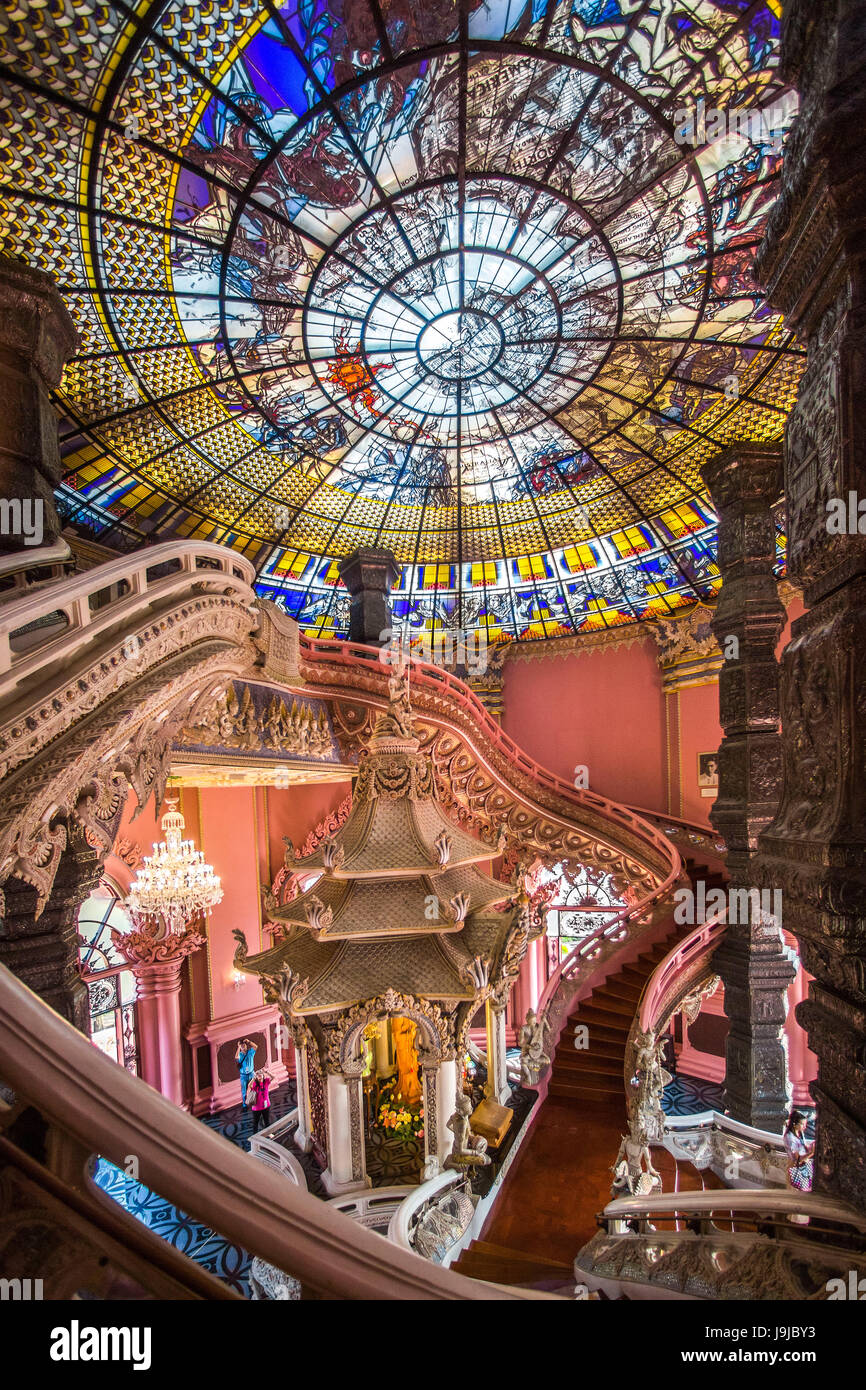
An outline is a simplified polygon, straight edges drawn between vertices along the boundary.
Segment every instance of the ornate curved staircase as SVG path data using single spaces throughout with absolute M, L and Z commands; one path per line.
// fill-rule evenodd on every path
M 279 609 L 253 601 L 250 569 L 232 553 L 211 545 L 169 544 L 94 568 L 70 582 L 57 572 L 57 555 L 47 555 L 38 584 L 15 582 L 0 615 L 6 670 L 0 669 L 0 745 L 7 757 L 0 771 L 6 812 L 0 819 L 0 883 L 15 876 L 48 898 L 66 837 L 76 820 L 90 842 L 108 848 L 118 807 L 131 783 L 141 800 L 161 789 L 180 722 L 196 715 L 230 678 L 270 682 L 287 690 L 307 690 L 330 702 L 341 734 L 351 733 L 351 718 L 372 718 L 387 696 L 388 669 L 377 650 L 305 639 Z M 547 856 L 595 859 L 630 886 L 629 905 L 571 954 L 549 982 L 542 1002 L 552 1020 L 555 1061 L 549 1079 L 551 1102 L 609 1111 L 615 1135 L 624 1115 L 622 1076 L 629 1031 L 646 981 L 684 930 L 674 927 L 670 894 L 686 877 L 722 882 L 715 866 L 696 863 L 690 853 L 713 851 L 712 836 L 671 818 L 614 804 L 592 792 L 577 790 L 530 759 L 507 737 L 463 682 L 428 663 L 412 663 L 413 700 L 425 745 L 454 792 L 450 814 L 481 832 L 495 854 L 501 829 Z M 520 1252 L 508 1242 L 481 1238 L 465 1251 L 455 1269 L 522 1288 L 563 1288 L 571 1269 L 559 1252 Z M 585 1021 L 596 1041 L 587 1054 L 573 1048 L 574 1028 Z M 76 684 L 57 721 L 42 714 L 64 691 L 72 673 Z M 425 1286 L 424 1296 L 462 1296 L 446 1283 Z M 344 1297 L 354 1274 L 347 1268 L 341 1291 Z
M 570 1293 L 575 1282 L 572 1265 L 559 1260 L 506 1247 L 480 1238 L 472 1241 L 450 1268 L 471 1278 L 505 1285 L 555 1293 Z
M 630 1034 L 648 981 L 673 947 L 693 930 L 692 926 L 675 924 L 672 910 L 667 909 L 671 929 L 630 962 L 600 981 L 567 1018 L 553 1054 L 547 1094 L 579 1100 L 582 1105 L 622 1103 L 623 1075 Z M 709 889 L 725 884 L 724 874 L 690 857 L 686 862 L 686 870 L 693 886 L 701 879 Z M 577 1030 L 586 1027 L 589 1047 L 576 1047 Z
M 621 1104 L 623 1092 L 623 1069 L 627 1042 L 643 989 L 650 976 L 678 937 L 673 933 L 640 955 L 636 961 L 603 980 L 567 1020 L 552 1059 L 552 1072 L 547 1095 L 565 1097 L 587 1104 Z M 575 1047 L 577 1030 L 586 1027 L 591 1044 L 585 1048 Z

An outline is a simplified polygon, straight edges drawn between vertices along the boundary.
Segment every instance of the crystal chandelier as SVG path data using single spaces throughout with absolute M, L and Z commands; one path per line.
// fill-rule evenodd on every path
M 185 822 L 177 807 L 177 798 L 167 798 L 168 809 L 160 821 L 166 839 L 153 845 L 153 854 L 144 857 L 144 863 L 131 885 L 126 904 L 135 925 L 140 927 L 163 920 L 166 934 L 183 932 L 191 920 L 207 912 L 224 897 L 220 879 L 191 840 L 183 838 Z

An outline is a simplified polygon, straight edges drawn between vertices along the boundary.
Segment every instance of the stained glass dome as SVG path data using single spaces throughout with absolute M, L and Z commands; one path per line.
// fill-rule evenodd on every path
M 751 263 L 774 197 L 795 100 L 777 73 L 780 4 L 732 0 L 315 0 L 110 4 L 61 0 L 13 6 L 6 16 L 0 102 L 5 129 L 4 249 L 55 275 L 83 338 L 60 389 L 63 511 L 115 547 L 175 536 L 229 543 L 256 563 L 259 587 L 314 633 L 345 634 L 349 609 L 337 562 L 359 546 L 390 547 L 401 566 L 395 614 L 409 631 L 483 626 L 494 637 L 539 638 L 655 618 L 712 594 L 717 585 L 714 516 L 700 481 L 701 462 L 733 441 L 779 441 L 803 365 L 803 354 L 758 292 Z

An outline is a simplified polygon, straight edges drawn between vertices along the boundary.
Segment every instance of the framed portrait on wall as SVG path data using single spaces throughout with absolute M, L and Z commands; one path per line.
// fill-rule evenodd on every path
M 717 751 L 698 753 L 698 781 L 701 797 L 708 798 L 715 798 L 718 794 L 718 755 Z

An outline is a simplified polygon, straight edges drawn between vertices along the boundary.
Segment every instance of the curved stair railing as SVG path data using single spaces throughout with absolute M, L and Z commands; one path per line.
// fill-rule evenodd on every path
M 580 941 L 552 972 L 539 1000 L 538 1013 L 547 1020 L 549 1028 L 549 1049 L 552 1057 L 578 993 L 599 982 L 612 958 L 620 956 L 628 942 L 647 933 L 663 917 L 670 916 L 670 899 L 675 888 L 689 884 L 692 874 L 690 851 L 700 852 L 712 871 L 718 872 L 724 863 L 725 845 L 711 830 L 679 818 L 641 808 L 632 811 L 665 838 L 672 848 L 677 844 L 677 874 L 672 870 L 668 878 L 654 893 L 611 914 L 597 930 Z M 681 941 L 661 963 L 648 982 L 647 990 L 671 960 L 675 976 L 691 958 L 691 948 Z M 549 1067 L 542 1084 L 550 1081 L 551 1071 Z M 626 1060 L 627 1076 L 630 1059 L 627 1047 Z
M 131 1153 L 138 1161 L 138 1177 L 146 1186 L 259 1259 L 298 1280 L 306 1292 L 323 1297 L 350 1299 L 462 1299 L 537 1298 L 545 1295 L 493 1285 L 456 1275 L 389 1243 L 259 1163 L 109 1059 L 4 968 L 0 966 L 0 1076 L 15 1100 L 0 1107 L 3 1153 L 10 1149 L 51 1179 L 51 1165 L 56 1162 L 81 1205 L 91 1238 L 128 1230 L 130 1247 L 141 1248 L 139 1224 L 97 1191 L 89 1174 L 89 1156 L 96 1152 L 122 1168 Z M 30 1132 L 41 1115 L 43 1158 L 35 1159 L 16 1145 L 19 1131 Z M 192 1267 L 189 1297 L 211 1297 L 212 1283 Z M 172 1269 L 184 1269 L 187 1262 L 173 1251 Z M 27 1111 L 36 1118 L 25 1124 Z
M 0 555 L 0 600 L 5 600 L 64 575 L 72 559 L 72 553 L 66 541 L 62 537 L 51 544 Z
M 607 1204 L 598 1220 L 600 1229 L 576 1256 L 574 1267 L 577 1282 L 610 1298 L 672 1297 L 750 1300 L 815 1300 L 857 1296 L 858 1281 L 866 1271 L 866 1215 L 841 1202 L 793 1190 L 745 1191 L 678 1192 L 617 1199 Z
M 264 1164 L 285 1176 L 297 1186 L 305 1190 L 307 1186 L 307 1177 L 302 1165 L 295 1155 L 286 1147 L 299 1125 L 299 1109 L 295 1108 L 268 1126 L 250 1136 L 250 1154 Z
M 407 1193 L 392 1215 L 388 1230 L 388 1239 L 406 1250 L 415 1250 L 419 1233 L 440 1208 L 444 1199 L 466 1185 L 468 1175 L 462 1170 L 452 1169 L 443 1171 Z M 474 1227 L 476 1204 L 468 1195 L 462 1206 L 462 1218 L 439 1222 L 435 1230 L 430 1231 L 430 1248 L 438 1244 L 437 1254 L 423 1255 L 446 1267 L 453 1261 L 468 1242 Z
M 662 827 L 669 818 L 644 815 L 586 789 L 578 789 L 528 756 L 500 727 L 467 684 L 441 667 L 412 659 L 411 693 L 414 710 L 450 724 L 468 739 L 479 762 L 520 799 L 567 824 L 576 824 L 652 866 L 633 889 L 632 901 L 608 919 L 604 926 L 580 943 L 550 977 L 538 1007 L 547 1017 L 554 1047 L 577 989 L 617 954 L 628 940 L 654 923 L 656 910 L 667 901 L 685 872 L 679 849 Z M 390 668 L 378 649 L 345 642 L 301 638 L 299 668 L 305 680 L 340 694 L 355 690 L 385 699 Z

